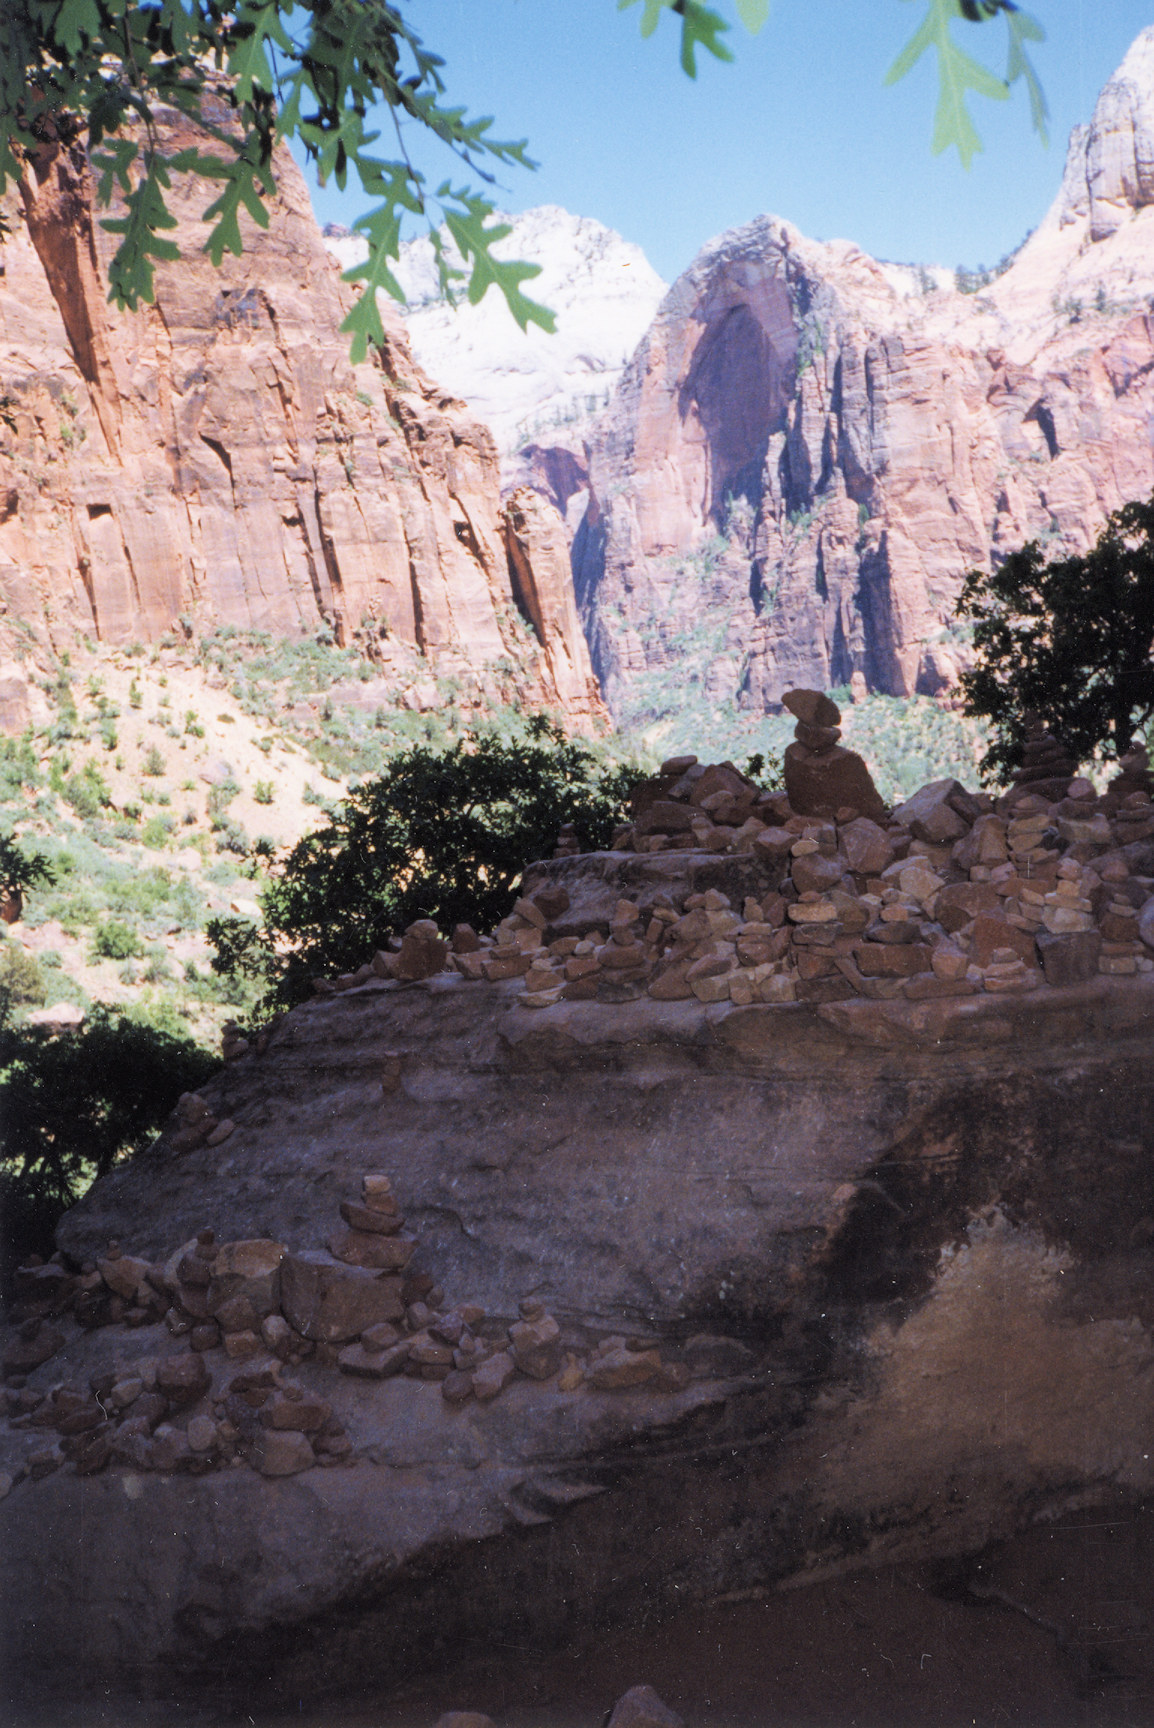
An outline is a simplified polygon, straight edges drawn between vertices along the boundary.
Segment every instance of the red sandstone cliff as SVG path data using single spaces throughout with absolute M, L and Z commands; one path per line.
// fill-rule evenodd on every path
M 849 243 L 812 243 L 786 222 L 765 216 L 716 240 L 672 288 L 626 374 L 590 452 L 591 501 L 573 549 L 577 591 L 595 663 L 612 707 L 626 706 L 635 675 L 667 666 L 673 679 L 687 640 L 712 641 L 708 689 L 758 710 L 775 706 L 790 685 L 867 687 L 896 694 L 938 691 L 952 679 L 967 650 L 950 617 L 963 574 L 1038 536 L 1056 552 L 1085 550 L 1112 509 L 1154 487 L 1154 173 L 1154 30 L 1143 32 L 1100 98 L 1092 125 L 1074 135 L 1061 196 L 1007 273 L 975 297 L 934 288 L 928 274 L 878 264 Z
M 466 677 L 485 694 L 494 662 L 514 662 L 521 700 L 561 707 L 583 725 L 603 711 L 572 604 L 547 581 L 532 583 L 534 646 L 525 647 L 505 544 L 496 451 L 489 431 L 415 365 L 398 318 L 378 359 L 354 369 L 339 327 L 349 298 L 312 217 L 304 184 L 287 154 L 278 164 L 279 191 L 266 232 L 248 224 L 243 257 L 214 270 L 201 248 L 207 231 L 198 216 L 212 195 L 200 181 L 178 183 L 173 200 L 182 260 L 157 269 L 156 304 L 126 316 L 108 306 L 104 268 L 113 243 L 100 227 L 84 157 L 58 150 L 46 152 L 6 210 L 14 230 L 0 250 L 0 392 L 8 401 L 0 429 L 0 593 L 10 613 L 57 632 L 80 628 L 110 642 L 155 639 L 179 618 L 292 634 L 328 623 L 341 643 L 360 632 L 386 664 L 410 665 L 419 654 L 437 671 Z M 171 142 L 186 123 L 170 116 Z

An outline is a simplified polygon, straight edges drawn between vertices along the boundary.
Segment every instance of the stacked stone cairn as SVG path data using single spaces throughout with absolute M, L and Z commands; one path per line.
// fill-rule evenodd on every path
M 84 1476 L 107 1468 L 198 1474 L 243 1464 L 271 1478 L 358 1461 L 356 1446 L 323 1390 L 325 1370 L 373 1383 L 400 1377 L 437 1384 L 445 1408 L 488 1404 L 519 1379 L 549 1383 L 557 1394 L 643 1390 L 648 1393 L 679 1393 L 696 1377 L 732 1377 L 748 1368 L 751 1353 L 736 1341 L 700 1336 L 680 1348 L 678 1361 L 665 1360 L 649 1335 L 564 1336 L 559 1322 L 538 1299 L 521 1300 L 512 1323 L 468 1302 L 451 1305 L 431 1274 L 412 1268 L 417 1241 L 402 1234 L 404 1221 L 388 1176 L 366 1174 L 358 1200 L 340 1202 L 342 1224 L 325 1249 L 293 1251 L 268 1238 L 219 1243 L 208 1228 L 158 1264 L 126 1253 L 114 1241 L 104 1257 L 72 1272 L 61 1255 L 46 1263 L 31 1259 L 17 1274 L 15 1325 L 2 1349 L 2 1406 L 11 1429 L 32 1431 L 39 1439 L 16 1474 L 0 1474 L 0 1499 L 21 1479 L 37 1480 L 64 1466 Z M 41 1371 L 77 1332 L 115 1326 L 154 1329 L 158 1348 L 76 1385 L 49 1382 Z
M 1119 774 L 1101 796 L 1039 723 L 1032 724 L 1024 764 L 1009 792 L 996 802 L 948 778 L 934 782 L 888 813 L 861 758 L 839 745 L 838 707 L 819 692 L 795 691 L 782 699 L 798 718 L 796 742 L 785 752 L 785 791 L 766 792 L 728 762 L 704 766 L 691 756 L 674 757 L 632 792 L 631 820 L 614 835 L 615 852 L 748 855 L 771 888 L 733 898 L 717 888 L 682 895 L 650 890 L 581 928 L 562 879 L 524 895 L 490 936 L 459 925 L 446 939 L 429 919 L 416 922 L 393 947 L 356 971 L 315 985 L 321 994 L 381 980 L 409 983 L 453 970 L 466 979 L 507 984 L 524 1007 L 538 1009 L 563 1001 L 689 1000 L 742 1006 L 864 998 L 922 1000 L 1008 993 L 1083 983 L 1097 975 L 1129 975 L 1154 969 L 1154 784 L 1137 747 L 1121 761 Z M 571 857 L 576 842 L 566 833 L 557 855 Z

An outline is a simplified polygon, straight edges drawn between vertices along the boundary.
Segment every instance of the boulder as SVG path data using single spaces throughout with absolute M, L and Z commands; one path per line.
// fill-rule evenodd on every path
M 207 1312 L 218 1319 L 227 1307 L 229 1315 L 227 1330 L 259 1329 L 264 1318 L 277 1312 L 280 1305 L 280 1266 L 286 1252 L 284 1245 L 266 1238 L 255 1238 L 221 1244 L 212 1263 L 211 1280 L 208 1286 Z
M 1088 982 L 1097 976 L 1102 947 L 1102 937 L 1096 929 L 1059 934 L 1042 931 L 1036 936 L 1036 950 L 1046 982 L 1051 986 L 1062 987 Z
M 202 1398 L 211 1385 L 211 1375 L 202 1355 L 194 1350 L 184 1354 L 169 1356 L 157 1363 L 155 1373 L 155 1389 L 173 1405 L 179 1407 L 192 1406 Z
M 866 764 L 858 754 L 841 746 L 819 753 L 811 751 L 803 744 L 795 741 L 787 747 L 784 757 L 784 779 L 791 807 L 799 814 L 833 818 L 841 808 L 853 808 L 860 814 L 876 821 L 885 818 L 887 811 Z
M 370 1327 L 381 1322 L 401 1319 L 404 1313 L 399 1276 L 348 1265 L 319 1250 L 286 1254 L 281 1264 L 281 1304 L 284 1317 L 299 1335 L 310 1340 L 337 1343 L 351 1340 Z
M 938 845 L 960 840 L 982 814 L 982 806 L 956 779 L 946 778 L 928 784 L 893 810 L 893 819 L 909 829 L 915 838 L 931 844 Z
M 608 1720 L 607 1728 L 686 1728 L 683 1719 L 666 1705 L 654 1689 L 647 1685 L 639 1685 L 629 1689 L 616 1703 Z
M 292 1430 L 262 1429 L 255 1438 L 252 1449 L 253 1466 L 265 1477 L 282 1477 L 298 1474 L 316 1464 L 316 1455 L 305 1433 Z

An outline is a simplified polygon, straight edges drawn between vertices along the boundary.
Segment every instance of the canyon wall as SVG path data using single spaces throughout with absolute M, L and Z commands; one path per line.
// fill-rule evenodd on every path
M 311 215 L 306 187 L 286 152 L 277 163 L 278 190 L 267 230 L 245 225 L 245 253 L 214 269 L 203 251 L 211 186 L 178 178 L 172 197 L 180 262 L 157 264 L 155 304 L 122 315 L 107 303 L 106 269 L 114 241 L 102 229 L 88 166 L 80 151 L 50 148 L 35 162 L 5 213 L 13 229 L 0 250 L 0 378 L 6 414 L 0 428 L 0 595 L 9 613 L 63 638 L 76 629 L 113 643 L 154 640 L 182 618 L 198 629 L 224 624 L 294 636 L 328 626 L 339 643 L 359 641 L 402 678 L 418 663 L 496 693 L 495 663 L 511 664 L 518 699 L 562 708 L 584 725 L 602 710 L 571 603 L 551 612 L 549 582 L 534 585 L 540 599 L 528 633 L 518 617 L 501 515 L 497 453 L 489 430 L 414 364 L 399 318 L 391 317 L 383 349 L 355 368 L 339 326 L 351 301 Z M 193 141 L 188 123 L 171 113 L 163 118 L 164 143 L 174 149 Z
M 1037 537 L 1055 554 L 1084 551 L 1111 510 L 1154 487 L 1151 416 L 1154 411 L 1154 184 L 1154 30 L 1143 32 L 1102 94 L 1091 125 L 1074 133 L 1060 197 L 1009 269 L 972 296 L 940 286 L 940 274 L 877 263 L 848 242 L 816 243 L 770 215 L 719 237 L 672 287 L 588 449 L 591 497 L 573 549 L 578 600 L 605 695 L 619 717 L 636 708 L 638 675 L 665 671 L 681 686 L 694 653 L 704 699 L 732 698 L 756 712 L 774 708 L 791 684 L 938 694 L 966 662 L 966 640 L 951 614 L 964 574 Z

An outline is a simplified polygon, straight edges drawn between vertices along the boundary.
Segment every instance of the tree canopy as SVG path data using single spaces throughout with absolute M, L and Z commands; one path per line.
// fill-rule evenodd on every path
M 524 866 L 552 851 L 562 825 L 573 824 L 586 849 L 606 849 L 625 810 L 625 795 L 642 770 L 600 766 L 588 746 L 567 739 L 551 721 L 533 716 L 523 737 L 509 742 L 492 734 L 467 734 L 447 749 L 415 747 L 395 757 L 381 774 L 353 791 L 326 825 L 301 839 L 283 859 L 262 898 L 264 928 L 239 918 L 210 919 L 207 931 L 217 950 L 213 969 L 263 978 L 270 985 L 269 1004 L 290 1004 L 310 995 L 313 975 L 354 970 L 415 919 L 432 918 L 445 930 L 462 921 L 487 931 L 510 911 Z
M 111 300 L 124 309 L 154 298 L 154 263 L 180 255 L 168 232 L 176 225 L 165 200 L 175 174 L 196 173 L 219 188 L 204 214 L 213 224 L 206 247 L 215 262 L 242 249 L 241 211 L 262 227 L 269 221 L 264 201 L 274 193 L 273 150 L 279 139 L 298 139 L 320 175 L 343 187 L 351 168 L 375 204 L 355 225 L 369 243 L 369 260 L 347 274 L 364 288 L 346 323 L 356 360 L 383 337 L 376 290 L 404 299 L 394 272 L 406 216 L 427 222 L 443 290 L 463 289 L 473 304 L 495 285 L 523 329 L 531 321 L 552 329 L 552 314 L 522 292 L 539 267 L 495 258 L 492 246 L 510 230 L 494 218 L 494 202 L 470 182 L 491 183 L 499 166 L 533 167 L 525 141 L 498 140 L 490 117 L 471 117 L 449 96 L 443 59 L 424 43 L 404 9 L 385 0 L 11 0 L 0 8 L 0 192 L 22 173 L 24 159 L 49 144 L 85 137 L 105 207 L 120 193 L 124 211 L 103 224 L 120 239 L 109 269 Z M 1046 104 L 1025 47 L 1044 32 L 1013 0 L 922 0 L 925 16 L 887 76 L 895 82 L 929 51 L 936 53 L 940 90 L 931 148 L 955 147 L 966 164 L 980 145 L 966 102 L 971 94 L 1002 100 L 1019 78 L 1027 84 L 1035 126 L 1044 133 Z M 621 11 L 641 2 L 642 35 L 654 34 L 667 12 L 679 24 L 681 66 L 694 78 L 699 48 L 720 60 L 731 60 L 726 16 L 699 0 L 617 0 Z M 982 25 L 1001 17 L 1008 33 L 1005 76 L 998 76 L 967 53 L 953 35 L 955 24 Z M 414 125 L 441 141 L 453 176 L 464 170 L 469 182 L 429 185 L 406 150 L 406 129 Z M 166 153 L 158 137 L 157 116 L 172 108 L 207 127 L 207 144 Z M 751 32 L 763 28 L 769 0 L 723 0 Z M 395 137 L 382 155 L 369 115 L 382 104 Z
M 1085 555 L 1047 561 L 1037 540 L 1009 556 L 992 574 L 971 570 L 958 600 L 958 615 L 972 621 L 977 666 L 961 675 L 967 713 L 993 721 L 996 739 L 981 764 L 985 775 L 1000 775 L 1020 763 L 1028 715 L 1033 710 L 1081 762 L 1103 751 L 1116 758 L 1126 753 L 1136 729 L 1150 723 L 1154 709 L 1154 498 L 1127 504 L 1110 516 L 1095 546 Z
M 25 1253 L 52 1253 L 52 1233 L 60 1214 L 119 1159 L 145 1146 L 159 1130 L 182 1092 L 202 1084 L 219 1066 L 219 1057 L 186 1038 L 176 1037 L 135 1021 L 121 1011 L 95 1004 L 81 1027 L 63 1032 L 13 1022 L 5 996 L 0 997 L 0 1286 Z

